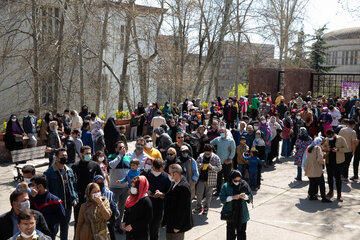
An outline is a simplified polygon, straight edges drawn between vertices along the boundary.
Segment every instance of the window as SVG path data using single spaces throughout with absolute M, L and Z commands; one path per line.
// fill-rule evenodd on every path
M 42 40 L 46 40 L 54 38 L 59 34 L 60 22 L 59 16 L 60 14 L 60 10 L 59 8 L 43 6 L 41 8 L 41 30 Z
M 358 60 L 359 54 L 358 56 L 359 51 L 355 51 L 354 56 L 354 65 L 357 65 L 358 64 Z

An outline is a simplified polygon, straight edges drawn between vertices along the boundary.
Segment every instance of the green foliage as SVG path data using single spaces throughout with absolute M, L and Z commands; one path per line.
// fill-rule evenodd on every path
M 209 105 L 209 104 L 205 102 L 204 101 L 201 105 L 203 109 L 207 109 Z
M 130 115 L 129 111 L 122 111 L 116 110 L 115 115 L 117 120 L 118 119 L 129 118 L 130 116 Z
M 314 42 L 311 47 L 310 58 L 310 67 L 316 71 L 318 73 L 326 73 L 334 69 L 336 67 L 332 66 L 324 66 L 325 63 L 326 65 L 326 50 L 330 48 L 331 47 L 325 46 L 326 42 L 324 38 L 324 33 L 326 29 L 327 29 L 325 24 L 324 26 L 316 30 L 315 29 L 315 33 L 313 37 Z
M 246 83 L 239 83 L 238 86 L 238 92 L 239 93 L 235 94 L 235 84 L 234 86 L 230 91 L 228 94 L 229 98 L 230 97 L 238 96 L 237 97 L 248 95 L 248 93 L 249 85 Z
M 6 133 L 7 122 L 6 121 L 3 123 L 2 132 L 5 133 Z
M 163 111 L 163 106 L 162 104 L 159 108 L 160 111 Z
M 101 120 L 104 121 L 105 121 L 106 117 L 105 114 L 102 114 L 100 117 Z

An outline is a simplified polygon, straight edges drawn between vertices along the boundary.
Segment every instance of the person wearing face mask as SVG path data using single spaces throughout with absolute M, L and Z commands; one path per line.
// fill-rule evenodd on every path
M 171 109 L 170 104 L 169 102 L 165 102 L 164 106 L 163 107 L 162 112 L 164 115 L 166 122 L 168 123 L 171 118 L 173 117 Z
M 144 150 L 146 142 L 143 138 L 138 138 L 136 141 L 135 148 L 134 152 L 130 153 L 127 154 L 127 155 L 130 159 L 131 160 L 136 158 L 137 159 L 140 161 L 140 169 L 144 169 L 145 167 L 145 163 L 147 159 L 152 159 L 149 155 L 144 152 Z
M 224 112 L 224 119 L 226 122 L 226 127 L 227 129 L 234 128 L 234 122 L 236 121 L 237 117 L 237 110 L 235 106 L 233 106 L 233 99 L 231 98 L 230 97 L 228 101 L 227 99 L 227 103 L 225 103 Z
M 250 149 L 252 146 L 253 142 L 255 138 L 255 133 L 254 129 L 252 125 L 248 125 L 247 128 L 247 135 L 245 136 L 246 140 L 246 144 Z
M 79 199 L 79 203 L 75 206 L 74 213 L 75 223 L 77 223 L 79 211 L 80 211 L 81 204 L 85 203 L 85 197 L 84 199 L 86 187 L 93 181 L 94 176 L 98 175 L 102 175 L 102 171 L 98 163 L 94 161 L 91 161 L 91 148 L 88 146 L 83 146 L 80 151 L 81 160 L 72 165 L 72 169 L 74 173 L 76 181 L 76 190 L 78 194 Z M 77 224 L 74 225 L 77 226 Z
M 220 157 L 222 166 L 222 170 L 218 172 L 217 179 L 217 192 L 215 195 L 219 194 L 221 189 L 223 178 L 225 182 L 226 182 L 230 173 L 232 164 L 232 159 L 234 158 L 236 150 L 236 146 L 235 142 L 232 138 L 228 138 L 227 136 L 227 132 L 225 128 L 221 128 L 220 131 L 220 136 L 216 138 L 210 142 L 213 146 L 217 146 L 217 155 Z
M 37 128 L 38 126 L 37 117 L 34 116 L 34 110 L 30 109 L 28 112 L 28 115 L 23 118 L 23 127 L 24 131 L 27 135 L 29 137 L 28 144 L 27 142 L 28 147 L 36 147 L 37 145 Z
M 17 115 L 13 114 L 10 117 L 9 121 L 7 122 L 6 131 L 4 138 L 5 143 L 5 147 L 10 151 L 16 150 L 23 149 L 23 137 L 25 134 L 18 121 Z
M 70 167 L 71 167 L 74 162 L 75 164 L 76 152 L 76 144 L 72 136 L 71 135 L 71 130 L 68 126 L 64 127 L 64 138 L 62 139 L 63 147 L 66 149 L 68 157 L 67 162 L 67 166 Z
M 133 178 L 140 175 L 139 164 L 139 160 L 135 158 L 130 161 L 130 169 L 127 174 L 123 179 L 117 181 L 118 184 L 126 183 L 127 181 L 128 185 L 129 190 L 131 187 L 131 182 Z
M 261 132 L 265 142 L 265 154 L 263 159 L 265 162 L 265 167 L 267 167 L 267 165 L 271 165 L 273 163 L 270 163 L 269 159 L 269 155 L 271 151 L 271 128 L 269 124 L 264 116 L 261 116 L 260 120 L 260 124 L 259 129 Z
M 283 157 L 287 157 L 291 156 L 291 135 L 293 132 L 293 122 L 289 115 L 289 112 L 286 112 L 285 115 L 284 119 L 282 120 L 283 126 L 281 137 L 283 141 L 282 143 L 282 147 L 281 156 Z
M 110 209 L 112 213 L 111 216 L 112 217 L 108 220 L 107 224 L 111 240 L 115 240 L 115 219 L 119 217 L 120 214 L 116 203 L 115 201 L 113 192 L 106 187 L 104 181 L 105 181 L 104 177 L 100 175 L 96 175 L 94 178 L 94 182 L 98 184 L 100 189 L 101 195 L 101 196 L 106 197 L 110 204 Z
M 280 124 L 276 121 L 276 117 L 274 116 L 273 115 L 270 119 L 269 125 L 271 130 L 271 149 L 270 153 L 268 157 L 269 163 L 271 165 L 273 164 L 273 160 L 274 158 L 278 159 L 279 153 L 279 143 L 281 139 L 281 134 L 282 128 Z
M 122 227 L 126 232 L 126 240 L 147 240 L 149 235 L 149 224 L 152 223 L 153 214 L 152 203 L 148 195 L 149 183 L 145 176 L 137 176 L 132 180 L 131 185 L 130 194 L 125 204 L 125 209 L 124 218 L 122 223 Z
M 342 166 L 345 161 L 345 153 L 348 149 L 348 147 L 345 138 L 336 134 L 331 128 L 326 131 L 326 136 L 325 141 L 323 145 L 323 150 L 327 153 L 326 158 L 326 167 L 328 178 L 329 192 L 326 197 L 332 198 L 334 195 L 334 183 L 333 179 L 335 176 L 337 195 L 337 200 L 342 203 L 343 199 L 341 193 L 342 184 L 341 179 L 341 174 Z
M 51 238 L 43 233 L 36 229 L 36 222 L 35 215 L 33 211 L 29 209 L 28 209 L 19 213 L 19 215 L 17 216 L 19 232 L 12 237 L 7 240 L 20 240 L 18 239 L 25 240 L 50 240 Z
M 169 172 L 169 166 L 175 163 L 181 165 L 181 161 L 177 157 L 177 152 L 175 148 L 170 147 L 167 151 L 165 164 L 164 171 L 164 172 L 168 174 Z
M 164 124 L 166 125 L 166 121 L 164 117 L 162 116 L 162 112 L 157 110 L 157 116 L 155 116 L 149 121 L 151 122 L 150 125 L 153 130 L 152 135 L 153 143 L 155 143 L 154 145 L 156 146 L 156 138 L 157 138 L 156 134 L 157 134 L 154 130 Z
M 226 239 L 246 239 L 246 231 L 247 223 L 250 219 L 247 204 L 248 203 L 252 202 L 253 198 L 250 188 L 246 181 L 242 180 L 242 174 L 237 170 L 232 170 L 230 174 L 229 179 L 221 188 L 220 199 L 223 205 L 223 208 L 221 212 L 222 219 L 226 221 L 227 224 L 226 229 Z
M 160 151 L 153 147 L 153 144 L 152 139 L 150 135 L 146 135 L 145 134 L 144 139 L 146 143 L 144 147 L 144 152 L 149 155 L 152 159 L 156 159 L 158 158 L 162 159 L 162 153 L 161 155 Z
M 55 155 L 56 159 L 53 165 L 44 172 L 48 182 L 47 187 L 48 191 L 61 199 L 65 210 L 65 217 L 60 223 L 60 239 L 64 240 L 68 239 L 68 234 L 69 224 L 71 217 L 72 211 L 72 207 L 77 205 L 79 201 L 77 193 L 75 190 L 75 179 L 74 174 L 71 168 L 67 165 L 68 159 L 67 152 L 65 148 L 61 148 L 56 150 Z
M 82 129 L 81 138 L 82 141 L 84 146 L 88 146 L 91 147 L 91 152 L 93 155 L 94 151 L 94 140 L 93 135 L 90 131 L 90 122 L 86 120 L 87 121 L 84 121 Z
M 191 196 L 190 187 L 188 183 L 183 175 L 183 171 L 182 167 L 178 164 L 172 164 L 169 168 L 169 175 L 172 182 L 170 190 L 166 193 L 165 200 L 164 218 L 163 223 L 166 227 L 166 240 L 184 240 L 185 232 L 189 230 L 193 227 L 193 221 L 191 209 Z
M 158 158 L 153 161 L 152 170 L 144 174 L 147 179 L 149 183 L 149 189 L 148 194 L 152 203 L 153 209 L 153 217 L 150 225 L 149 223 L 150 236 L 150 240 L 159 240 L 159 232 L 161 225 L 163 217 L 164 207 L 164 203 L 165 195 L 169 190 L 171 186 L 171 182 L 168 177 L 163 171 L 165 163 L 163 160 Z
M 32 188 L 35 190 L 31 192 L 30 200 L 31 208 L 37 210 L 42 213 L 46 221 L 51 233 L 50 236 L 53 240 L 55 240 L 56 235 L 60 224 L 60 222 L 64 221 L 65 217 L 65 212 L 64 207 L 62 203 L 62 200 L 47 190 L 47 180 L 45 175 L 41 174 L 42 175 L 37 175 L 32 178 L 31 179 Z
M 107 222 L 110 218 L 112 214 L 109 201 L 105 196 L 101 196 L 101 190 L 98 184 L 91 181 L 87 186 L 85 191 L 86 201 L 81 206 L 78 220 L 75 233 L 75 240 L 103 239 L 106 240 L 108 239 Z
M 110 183 L 108 172 L 109 165 L 108 162 L 107 157 L 106 157 L 104 152 L 102 151 L 98 151 L 94 154 L 93 159 L 93 160 L 97 162 L 99 165 L 102 171 L 105 181 L 105 183 L 104 181 L 106 187 L 109 187 L 109 181 Z
M 217 174 L 221 169 L 222 167 L 220 159 L 214 152 L 213 154 L 213 147 L 209 144 L 204 145 L 204 153 L 200 154 L 196 162 L 199 170 L 200 171 L 199 180 L 196 186 L 196 190 L 197 204 L 196 208 L 193 212 L 197 213 L 206 215 L 208 212 L 211 201 L 213 188 L 217 185 Z M 202 202 L 205 195 L 206 200 L 205 202 L 204 209 L 203 207 Z
M 49 133 L 49 123 L 53 120 L 53 116 L 51 112 L 47 112 L 41 122 L 41 124 L 39 132 L 39 136 L 41 141 L 40 145 L 44 145 L 47 144 L 48 135 Z
M 0 224 L 1 228 L 0 235 L 0 239 L 8 239 L 15 235 L 19 233 L 20 230 L 18 224 L 19 222 L 17 216 L 23 211 L 30 209 L 30 204 L 29 197 L 27 191 L 19 190 L 14 190 L 10 195 L 10 203 L 12 208 L 10 211 L 0 215 Z M 39 211 L 33 210 L 35 218 L 36 224 L 36 228 L 43 233 L 48 236 L 50 236 L 50 231 L 45 220 L 43 215 Z
M 154 129 L 154 133 L 156 134 L 156 138 L 157 144 L 156 143 L 157 148 L 161 153 L 163 156 L 164 157 L 166 150 L 169 146 L 173 143 L 171 138 L 162 127 L 158 127 Z
M 31 193 L 31 191 L 30 187 L 31 183 L 30 179 L 34 176 L 35 176 L 36 170 L 34 166 L 32 165 L 26 165 L 20 170 L 22 171 L 23 181 L 18 184 L 16 188 L 16 190 L 20 190 L 27 191 L 30 196 Z
M 85 119 L 89 114 L 89 113 L 87 105 L 83 105 L 81 109 L 81 113 L 80 111 L 79 116 L 83 119 L 81 120 L 85 120 Z
M 285 114 L 288 110 L 288 108 L 284 101 L 285 100 L 281 100 L 279 104 L 276 104 L 276 109 L 279 114 L 280 119 L 283 119 Z
M 196 162 L 190 154 L 189 148 L 186 146 L 182 146 L 180 149 L 180 153 L 178 157 L 185 172 L 185 176 L 187 181 L 189 182 L 191 193 L 191 198 L 192 200 L 195 196 L 195 187 L 196 183 L 198 180 L 199 174 Z
M 182 146 L 186 146 L 188 147 L 190 156 L 193 156 L 193 151 L 190 145 L 186 142 L 185 141 L 185 137 L 183 132 L 178 132 L 176 135 L 176 139 L 177 141 L 171 144 L 166 150 L 170 148 L 174 148 L 176 151 L 177 155 L 180 155 L 180 149 Z
M 301 127 L 305 127 L 305 123 L 302 119 L 301 117 L 301 113 L 299 112 L 293 113 L 293 110 L 292 112 L 292 119 L 294 126 L 293 131 L 294 129 L 294 132 L 291 136 L 291 152 L 292 152 L 295 146 L 295 143 L 298 138 L 300 130 Z M 294 115 L 295 113 L 295 117 Z
M 297 175 L 295 179 L 295 180 L 300 181 L 302 181 L 302 162 L 303 156 L 308 146 L 312 143 L 312 139 L 309 135 L 305 127 L 301 127 L 299 131 L 299 135 L 298 138 L 295 143 L 296 153 L 295 151 L 294 163 L 297 167 Z

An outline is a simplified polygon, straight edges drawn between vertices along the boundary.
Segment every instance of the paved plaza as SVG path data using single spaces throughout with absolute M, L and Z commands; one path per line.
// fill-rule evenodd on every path
M 322 203 L 319 201 L 309 201 L 307 198 L 308 182 L 307 177 L 303 177 L 304 181 L 298 182 L 294 180 L 297 170 L 293 163 L 292 157 L 287 159 L 282 159 L 273 167 L 264 170 L 261 188 L 254 196 L 254 203 L 249 205 L 251 219 L 248 223 L 247 228 L 247 237 L 251 240 L 270 240 L 274 239 L 279 240 L 311 240 L 315 239 L 344 240 L 358 240 L 360 236 L 360 183 L 356 182 L 345 184 L 343 182 L 343 192 L 344 202 L 340 203 L 335 200 L 331 203 Z M 194 215 L 194 221 L 195 225 L 192 230 L 186 233 L 185 239 L 217 240 L 226 239 L 226 222 L 220 220 L 221 202 L 217 199 L 213 199 L 208 215 Z M 10 210 L 9 195 L 14 189 L 16 184 L 13 179 L 14 164 L 1 164 L 0 169 L 0 214 Z M 70 235 L 69 239 L 72 239 L 74 229 L 70 226 Z M 130 149 L 134 149 L 134 142 L 130 142 Z M 118 239 L 125 239 L 125 235 L 118 235 Z M 47 168 L 37 169 L 38 174 Z M 161 239 L 165 239 L 163 230 L 161 234 Z M 349 176 L 352 176 L 352 163 Z M 73 226 L 73 220 L 70 225 Z

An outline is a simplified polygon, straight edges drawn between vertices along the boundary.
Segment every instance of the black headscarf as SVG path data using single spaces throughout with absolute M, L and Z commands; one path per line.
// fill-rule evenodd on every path
M 120 140 L 120 133 L 116 126 L 114 119 L 115 118 L 108 118 L 108 119 L 104 127 L 104 136 L 106 148 L 108 154 L 113 154 L 117 151 L 115 151 L 115 146 L 116 142 Z
M 20 125 L 17 117 L 15 123 L 14 121 L 13 123 L 12 118 L 14 115 L 16 118 L 16 114 L 12 114 L 7 122 L 6 131 L 4 138 L 6 148 L 10 151 L 14 150 L 18 150 L 23 148 L 23 146 L 22 142 L 16 142 L 13 133 L 13 124 L 17 124 L 19 129 L 23 132 L 23 130 Z M 21 133 L 16 133 L 19 134 Z
M 52 113 L 51 112 L 47 112 L 45 115 L 44 119 L 48 125 L 49 123 L 52 119 L 50 119 L 50 115 L 52 115 Z

